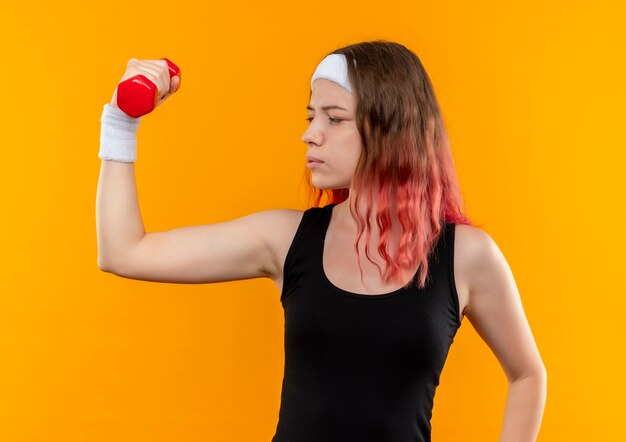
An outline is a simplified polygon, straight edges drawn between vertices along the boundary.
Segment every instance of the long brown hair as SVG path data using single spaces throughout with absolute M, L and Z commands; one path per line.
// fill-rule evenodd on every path
M 334 50 L 332 54 L 346 55 L 349 76 L 356 102 L 356 122 L 363 148 L 351 183 L 355 201 L 350 211 L 358 226 L 359 232 L 355 245 L 362 282 L 363 276 L 358 248 L 362 235 L 366 230 L 366 257 L 380 268 L 370 257 L 369 248 L 371 229 L 370 221 L 374 197 L 376 202 L 376 220 L 381 233 L 377 250 L 387 263 L 382 280 L 403 283 L 408 272 L 413 272 L 419 262 L 418 285 L 423 289 L 428 275 L 428 258 L 446 223 L 474 224 L 463 213 L 463 202 L 446 129 L 430 79 L 416 54 L 399 43 L 381 40 L 353 44 Z M 309 207 L 319 207 L 326 196 L 325 204 L 340 203 L 349 198 L 349 189 L 318 189 L 312 185 L 310 169 L 306 169 L 304 175 L 308 191 Z M 392 215 L 402 225 L 402 235 L 398 244 L 396 256 L 388 256 L 386 241 L 390 236 Z M 357 203 L 363 198 L 367 198 L 366 213 L 362 213 Z

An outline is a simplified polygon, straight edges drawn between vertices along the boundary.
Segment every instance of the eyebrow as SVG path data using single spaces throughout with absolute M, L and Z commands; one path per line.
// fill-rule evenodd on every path
M 349 111 L 349 110 L 345 108 L 335 105 L 327 105 L 329 106 L 325 106 L 321 107 L 322 110 L 337 109 L 338 109 L 350 112 Z M 307 110 L 309 110 L 314 111 L 315 109 L 309 105 L 307 106 Z

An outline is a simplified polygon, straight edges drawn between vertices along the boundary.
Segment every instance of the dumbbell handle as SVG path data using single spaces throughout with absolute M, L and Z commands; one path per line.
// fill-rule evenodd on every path
M 117 91 L 117 107 L 131 117 L 137 118 L 150 112 L 157 106 L 158 90 L 156 86 L 153 82 L 143 75 L 139 74 L 123 81 L 118 84 Z M 175 75 L 181 76 L 180 70 L 176 65 L 166 58 L 161 58 L 167 62 L 170 79 Z M 180 88 L 180 81 L 177 90 Z

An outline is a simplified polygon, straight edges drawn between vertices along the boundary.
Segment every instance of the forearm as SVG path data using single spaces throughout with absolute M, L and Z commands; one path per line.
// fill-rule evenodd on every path
M 532 442 L 536 441 L 540 426 L 545 406 L 547 391 L 547 378 L 545 373 L 538 373 L 509 383 L 502 429 L 499 442 Z
M 96 198 L 96 219 L 98 254 L 98 266 L 105 268 L 109 268 L 122 259 L 126 252 L 143 238 L 145 232 L 138 201 L 133 162 L 122 162 L 102 160 Z

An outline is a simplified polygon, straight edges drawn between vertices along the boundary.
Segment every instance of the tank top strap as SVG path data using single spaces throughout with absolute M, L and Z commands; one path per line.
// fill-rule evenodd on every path
M 437 246 L 438 263 L 444 271 L 444 278 L 447 279 L 448 287 L 447 293 L 449 294 L 452 307 L 455 312 L 456 324 L 456 328 L 460 327 L 461 323 L 459 316 L 460 305 L 455 281 L 454 266 L 454 253 L 456 224 L 453 222 L 446 222 Z
M 330 220 L 331 212 L 330 207 L 336 204 L 329 204 L 323 207 L 313 207 L 304 211 L 300 222 L 286 256 L 283 272 L 283 288 L 280 299 L 283 304 L 290 293 L 302 286 L 307 285 L 311 286 L 319 283 L 316 270 L 318 261 L 322 259 L 322 246 L 326 229 Z
M 434 257 L 436 262 L 442 265 L 447 266 L 447 261 L 451 252 L 450 246 L 454 244 L 454 223 L 445 223 L 443 227 L 434 249 L 435 251 Z

